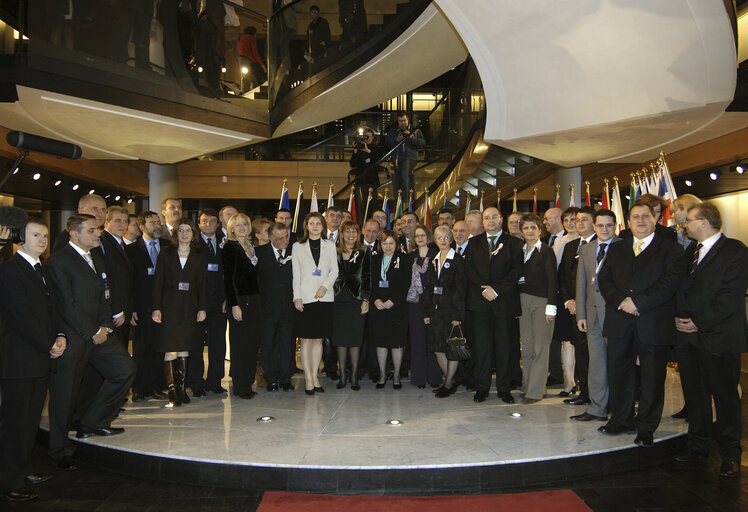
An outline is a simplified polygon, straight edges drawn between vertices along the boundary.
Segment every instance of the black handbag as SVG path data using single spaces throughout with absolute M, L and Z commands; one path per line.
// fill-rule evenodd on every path
M 449 337 L 446 342 L 446 350 L 445 354 L 447 359 L 451 361 L 463 361 L 470 358 L 471 354 L 467 346 L 466 338 L 465 338 L 460 325 L 457 326 L 459 330 L 459 336 L 453 336 L 455 327 L 453 324 Z

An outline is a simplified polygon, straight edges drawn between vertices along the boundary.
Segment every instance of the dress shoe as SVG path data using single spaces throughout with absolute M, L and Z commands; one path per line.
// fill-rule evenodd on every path
M 379 382 L 376 383 L 376 389 L 383 389 L 385 387 L 386 381 L 381 383 Z
M 577 398 L 568 398 L 562 401 L 566 404 L 571 405 L 586 405 L 591 403 L 592 402 L 588 399 L 583 398 L 579 397 L 575 397 Z
M 196 389 L 198 390 L 193 390 L 193 397 L 197 398 L 206 396 L 205 390 L 203 389 Z
M 534 404 L 540 401 L 540 399 L 528 398 L 530 397 L 524 397 L 521 402 L 522 404 L 527 405 Z
M 400 383 L 395 383 L 393 380 L 393 389 L 398 390 L 400 390 L 402 388 L 402 384 Z
M 314 389 L 315 393 L 324 393 L 325 391 L 323 387 L 315 386 Z
M 269 392 L 274 392 L 279 390 L 279 386 L 278 385 L 276 382 L 272 382 L 267 384 L 266 389 Z
M 249 392 L 245 393 L 239 395 L 239 398 L 247 400 L 254 398 L 257 394 L 257 392 L 253 391 L 250 390 Z
M 305 394 L 311 396 L 315 394 L 315 389 L 305 389 Z
M 60 470 L 67 471 L 73 471 L 78 469 L 78 467 L 71 456 L 67 456 L 57 461 L 57 466 Z
M 635 439 L 634 443 L 639 446 L 646 447 L 652 447 L 654 443 L 653 442 L 653 433 L 645 431 L 639 431 Z
M 18 502 L 35 500 L 38 495 L 34 494 L 21 491 L 9 491 L 4 493 L 3 492 L 4 497 L 8 500 L 14 502 Z
M 570 396 L 571 394 L 570 392 L 564 391 L 560 391 L 557 396 L 560 397 L 565 398 Z
M 585 411 L 584 413 L 577 415 L 570 416 L 570 419 L 576 421 L 588 422 L 589 421 L 607 421 L 607 417 L 604 417 L 592 415 Z
M 327 375 L 331 380 L 339 380 L 340 378 L 339 374 L 337 372 L 333 371 L 334 372 L 328 372 Z
M 504 403 L 511 404 L 515 403 L 515 399 L 514 398 L 510 392 L 498 392 L 497 395 Z
M 123 433 L 126 429 L 119 427 L 114 427 L 90 428 L 85 427 L 81 426 L 77 432 L 76 437 L 80 439 L 87 438 L 94 436 L 110 436 L 119 434 Z
M 723 461 L 723 462 L 720 468 L 719 475 L 721 477 L 733 477 L 737 476 L 740 472 L 740 462 L 736 460 L 732 460 L 730 461 Z
M 687 408 L 684 406 L 682 409 L 675 413 L 671 415 L 671 418 L 678 419 L 688 419 L 688 415 Z
M 285 383 L 281 386 L 283 387 L 283 391 L 286 392 L 290 390 L 294 390 L 295 389 L 292 383 Z
M 619 423 L 611 419 L 607 424 L 602 426 L 598 428 L 598 431 L 605 434 L 613 435 L 628 434 L 632 434 L 636 432 L 635 428 L 626 426 Z
M 227 390 L 221 386 L 220 385 L 210 390 L 215 394 L 223 394 L 227 392 Z
M 355 380 L 351 382 L 351 389 L 355 391 L 359 391 L 360 389 L 360 385 L 358 380 Z
M 684 463 L 697 462 L 702 462 L 707 460 L 709 454 L 695 452 L 690 450 L 674 457 L 675 461 Z
M 39 475 L 31 474 L 26 476 L 26 482 L 33 485 L 38 484 L 49 480 L 54 477 L 51 475 Z
M 450 396 L 450 389 L 443 386 L 442 387 L 438 389 L 437 393 L 434 395 L 438 398 L 444 398 Z
M 477 403 L 484 402 L 488 396 L 488 392 L 486 391 L 477 391 L 473 397 L 473 401 Z

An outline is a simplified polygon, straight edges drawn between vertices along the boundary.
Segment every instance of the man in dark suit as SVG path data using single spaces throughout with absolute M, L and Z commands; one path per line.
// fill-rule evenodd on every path
M 115 329 L 115 335 L 127 348 L 129 340 L 129 326 L 132 310 L 132 267 L 125 251 L 125 245 L 123 238 L 127 230 L 129 219 L 127 210 L 119 206 L 111 206 L 107 209 L 105 222 L 100 241 L 107 273 L 107 279 L 110 289 L 112 301 L 112 316 Z
M 161 204 L 161 211 L 164 221 L 162 232 L 162 236 L 168 240 L 171 240 L 176 234 L 175 230 L 179 221 L 183 216 L 181 201 L 175 198 L 170 197 L 163 200 Z
M 162 238 L 162 226 L 158 213 L 151 211 L 143 211 L 138 217 L 138 225 L 142 235 L 136 242 L 128 246 L 126 251 L 132 267 L 133 281 L 133 307 L 131 323 L 133 330 L 133 358 L 137 367 L 137 373 L 133 385 L 132 401 L 136 401 L 149 396 L 159 399 L 164 397 L 163 390 L 163 354 L 155 351 L 156 326 L 151 317 L 153 310 L 152 301 L 157 255 L 169 242 Z
M 474 362 L 473 374 L 476 390 L 474 402 L 483 402 L 488 396 L 491 384 L 491 366 L 495 361 L 497 394 L 506 403 L 513 403 L 514 399 L 510 392 L 509 364 L 510 324 L 512 319 L 520 314 L 519 296 L 517 283 L 522 273 L 523 263 L 522 242 L 502 230 L 503 219 L 497 207 L 488 207 L 483 212 L 484 234 L 472 237 L 469 242 L 466 258 L 467 292 L 466 310 L 473 337 L 471 349 Z
M 683 251 L 677 242 L 655 234 L 655 212 L 651 206 L 643 202 L 637 202 L 628 213 L 633 239 L 622 240 L 610 246 L 598 278 L 600 291 L 606 303 L 606 310 L 603 334 L 608 340 L 609 407 L 611 415 L 610 421 L 598 429 L 605 434 L 617 434 L 638 432 L 634 442 L 641 446 L 653 446 L 653 434 L 660 422 L 664 399 L 664 387 L 668 347 L 675 343 L 675 293 L 684 274 Z M 637 415 L 634 419 L 636 395 L 636 358 L 640 361 L 641 390 Z
M 230 205 L 226 205 L 220 209 L 219 214 L 219 220 L 221 225 L 221 229 L 216 231 L 216 236 L 218 240 L 220 246 L 222 247 L 224 241 L 228 235 L 227 228 L 229 219 L 234 215 L 238 214 L 238 210 L 234 207 Z
M 295 339 L 293 335 L 293 317 L 294 313 L 293 300 L 291 252 L 289 245 L 288 232 L 283 224 L 275 223 L 268 228 L 270 243 L 256 248 L 256 253 L 258 260 L 257 268 L 259 288 L 262 305 L 262 322 L 260 326 L 262 365 L 267 383 L 267 391 L 277 391 L 281 386 L 285 392 L 292 389 L 291 378 L 294 369 L 293 362 Z
M 686 366 L 687 378 L 701 385 L 687 387 L 690 396 L 686 396 L 689 424 L 687 453 L 675 458 L 681 462 L 707 458 L 713 432 L 718 444 L 722 462 L 719 475 L 725 477 L 736 477 L 740 471 L 742 426 L 741 399 L 738 390 L 741 366 L 741 352 L 748 352 L 748 328 L 746 322 L 745 295 L 748 284 L 748 250 L 742 242 L 728 238 L 720 233 L 722 223 L 719 210 L 712 203 L 701 203 L 689 209 L 685 225 L 688 236 L 698 243 L 686 249 L 685 261 L 689 271 L 680 284 L 677 295 L 677 316 L 675 320 L 676 329 L 688 338 L 689 357 L 698 363 Z M 712 426 L 712 397 L 716 412 L 716 423 Z
M 95 217 L 87 215 L 72 215 L 67 222 L 70 243 L 51 256 L 47 263 L 49 284 L 62 318 L 68 345 L 66 351 L 57 361 L 57 371 L 52 375 L 49 406 L 50 426 L 49 454 L 61 468 L 69 468 L 74 465 L 72 458 L 74 448 L 67 435 L 83 372 L 87 364 L 91 364 L 105 380 L 91 404 L 81 415 L 77 436 L 84 439 L 93 435 L 106 436 L 121 433 L 124 429 L 110 426 L 135 376 L 135 364 L 119 340 L 112 336 L 111 292 L 101 270 L 105 263 L 93 249 L 98 247 L 100 235 Z
M 667 202 L 662 198 L 653 194 L 642 194 L 637 200 L 637 201 L 652 207 L 655 213 L 655 233 L 661 236 L 677 241 L 677 230 L 662 225 L 662 213 L 667 207 Z M 628 228 L 621 231 L 618 238 L 625 239 L 630 239 L 632 236 L 632 230 Z
M 104 198 L 96 194 L 86 194 L 79 199 L 77 212 L 80 214 L 86 214 L 94 216 L 97 222 L 97 226 L 100 230 L 104 226 L 107 206 Z M 67 246 L 70 239 L 66 228 L 56 238 L 51 253 L 57 252 L 59 249 Z
M 297 236 L 291 229 L 293 220 L 291 212 L 287 208 L 282 208 L 277 211 L 275 218 L 275 222 L 283 224 L 286 228 L 289 234 L 289 242 L 291 246 L 296 242 Z
M 206 378 L 203 382 L 204 364 L 202 352 L 194 354 L 188 360 L 187 384 L 191 389 L 195 397 L 205 396 L 205 388 L 219 395 L 227 391 L 220 385 L 225 373 L 226 337 L 226 314 L 222 251 L 217 240 L 217 233 L 219 214 L 215 210 L 208 208 L 201 211 L 198 216 L 198 227 L 200 231 L 198 246 L 202 248 L 207 255 L 206 284 L 206 290 L 208 306 L 206 319 L 201 326 L 201 332 L 205 332 L 205 338 L 208 348 L 208 370 Z
M 25 242 L 18 247 L 18 252 L 0 267 L 0 367 L 0 391 L 2 398 L 0 405 L 0 491 L 9 501 L 25 501 L 33 499 L 37 496 L 24 490 L 27 480 L 32 483 L 42 482 L 50 477 L 33 475 L 31 469 L 31 456 L 43 406 L 47 393 L 52 362 L 65 351 L 66 341 L 54 305 L 43 278 L 39 258 L 46 250 L 49 242 L 47 226 L 39 220 L 31 218 L 25 226 Z
M 558 268 L 559 293 L 561 305 L 566 309 L 571 317 L 571 341 L 574 347 L 574 374 L 578 380 L 580 392 L 578 396 L 564 399 L 564 403 L 572 405 L 585 405 L 590 403 L 588 381 L 589 357 L 586 335 L 577 329 L 576 320 L 577 309 L 576 300 L 576 278 L 580 255 L 580 248 L 591 242 L 595 239 L 594 220 L 595 210 L 590 207 L 584 207 L 576 214 L 575 225 L 580 237 L 565 244 L 561 261 Z

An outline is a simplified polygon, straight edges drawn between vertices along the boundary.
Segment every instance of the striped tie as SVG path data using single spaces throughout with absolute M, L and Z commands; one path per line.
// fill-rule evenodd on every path
M 643 240 L 639 240 L 638 242 L 637 240 L 634 250 L 634 255 L 637 256 L 643 251 L 642 246 L 644 245 L 644 241 Z
M 690 270 L 690 273 L 693 273 L 696 269 L 698 265 L 699 261 L 700 249 L 704 246 L 700 243 L 698 243 L 695 250 Z

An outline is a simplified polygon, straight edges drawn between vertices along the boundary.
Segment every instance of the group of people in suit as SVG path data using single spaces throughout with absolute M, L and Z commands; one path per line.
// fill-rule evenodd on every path
M 403 355 L 408 351 L 413 386 L 433 385 L 436 398 L 450 397 L 462 383 L 474 391 L 474 402 L 487 400 L 495 370 L 497 397 L 512 404 L 514 343 L 521 343 L 522 403 L 530 405 L 545 398 L 553 327 L 562 310 L 570 315 L 580 394 L 566 402 L 588 407 L 571 420 L 606 422 L 598 430 L 609 435 L 636 433 L 635 444 L 650 447 L 663 410 L 665 376 L 670 347 L 676 347 L 689 422 L 688 450 L 678 461 L 704 460 L 712 437 L 712 398 L 717 411 L 716 436 L 723 461 L 721 476 L 739 473 L 741 421 L 739 390 L 740 353 L 748 349 L 744 297 L 748 281 L 745 245 L 722 234 L 720 213 L 711 203 L 676 201 L 672 206 L 678 226 L 674 231 L 657 223 L 667 205 L 654 196 L 642 196 L 629 211 L 629 229 L 615 236 L 616 216 L 611 210 L 574 209 L 576 236 L 567 236 L 559 250 L 551 236 L 541 237 L 543 221 L 536 214 L 523 214 L 505 230 L 501 211 L 491 206 L 458 222 L 448 210 L 441 211 L 434 233 L 409 211 L 398 221 L 398 232 L 384 228 L 379 210 L 361 228 L 333 207 L 325 214 L 308 213 L 298 240 L 290 228 L 291 213 L 282 209 L 255 234 L 249 217 L 233 208 L 200 211 L 197 224 L 183 217 L 179 201 L 170 197 L 162 205 L 165 227 L 156 211 L 143 211 L 136 219 L 142 235 L 137 241 L 127 240 L 128 212 L 92 194 L 83 198 L 44 266 L 39 258 L 47 249 L 49 234 L 44 222 L 30 218 L 17 253 L 0 267 L 1 356 L 0 361 L 0 488 L 10 500 L 31 499 L 23 484 L 46 479 L 31 472 L 30 453 L 44 400 L 49 390 L 50 455 L 62 470 L 76 469 L 68 430 L 80 437 L 117 435 L 124 430 L 111 425 L 131 389 L 132 399 L 167 398 L 169 407 L 179 406 L 208 391 L 221 395 L 228 320 L 234 396 L 251 400 L 259 361 L 270 391 L 294 389 L 295 340 L 300 338 L 306 395 L 325 392 L 318 375 L 326 341 L 336 347 L 337 368 L 327 367 L 328 377 L 335 371 L 338 388 L 360 389 L 359 378 L 367 371 L 381 390 L 391 374 L 393 389 L 401 389 Z M 447 342 L 456 328 L 465 332 L 472 357 L 466 361 L 448 360 Z M 202 355 L 208 345 L 207 377 Z M 127 350 L 132 333 L 132 358 Z

